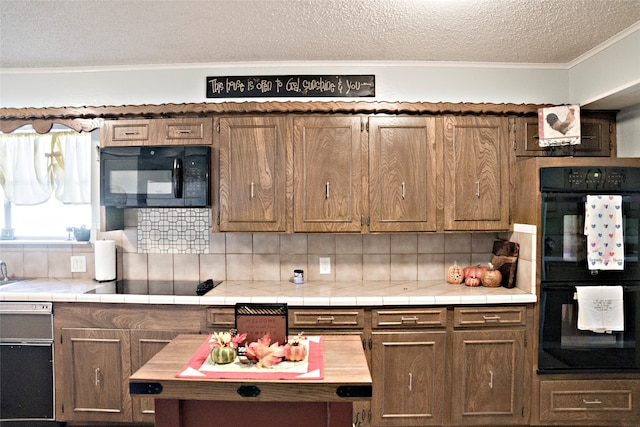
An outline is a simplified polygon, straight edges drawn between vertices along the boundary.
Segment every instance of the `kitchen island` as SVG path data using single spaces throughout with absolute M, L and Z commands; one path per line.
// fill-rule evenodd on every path
M 131 394 L 145 394 L 155 398 L 155 427 L 184 427 L 208 425 L 215 419 L 216 425 L 232 425 L 240 422 L 268 426 L 292 425 L 345 427 L 352 425 L 352 405 L 354 401 L 371 400 L 372 381 L 360 339 L 354 336 L 337 335 L 323 337 L 323 375 L 321 379 L 260 379 L 257 374 L 255 379 L 239 379 L 183 378 L 176 377 L 207 339 L 201 335 L 179 335 L 129 378 Z

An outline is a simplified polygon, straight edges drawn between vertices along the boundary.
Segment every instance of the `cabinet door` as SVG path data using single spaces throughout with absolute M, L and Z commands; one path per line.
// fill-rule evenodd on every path
M 524 396 L 524 379 L 525 375 L 524 360 L 524 330 L 500 330 L 484 331 L 454 331 L 451 391 L 451 415 L 453 423 L 457 425 L 515 425 L 525 423 Z
M 559 157 L 564 156 L 587 157 L 610 157 L 614 143 L 613 136 L 615 121 L 615 114 L 602 112 L 597 113 L 581 111 L 581 144 L 556 147 L 539 147 L 538 122 L 537 117 L 529 117 L 518 119 L 516 127 L 516 156 L 554 156 Z
M 445 354 L 445 331 L 375 332 L 371 333 L 373 340 L 371 369 L 373 381 L 373 394 L 371 403 L 372 415 L 372 425 L 387 426 L 414 426 L 441 425 L 443 421 Z
M 505 230 L 509 228 L 509 176 L 508 117 L 492 117 L 446 116 L 444 120 L 444 170 L 445 174 L 444 205 L 445 230 Z
M 63 374 L 66 385 L 63 392 L 64 406 L 64 416 L 66 421 L 80 421 L 131 422 L 132 418 L 131 400 L 128 388 L 128 378 L 131 374 L 130 363 L 130 344 L 129 329 L 82 329 L 69 328 L 62 330 L 63 362 Z
M 220 118 L 220 231 L 285 231 L 287 222 L 285 185 L 286 145 L 290 138 L 290 126 L 287 118 L 269 117 Z
M 436 164 L 435 119 L 424 117 L 370 117 L 369 122 L 369 184 L 370 230 L 375 232 L 384 231 L 436 231 L 436 187 L 437 177 Z
M 361 232 L 363 165 L 362 159 L 361 124 L 359 117 L 299 117 L 294 120 L 294 232 Z
M 131 342 L 131 372 L 134 373 L 139 369 L 174 338 L 180 333 L 176 331 L 170 331 L 134 330 L 130 330 Z M 154 401 L 154 397 L 142 397 L 138 395 L 132 395 L 133 422 L 142 422 L 153 423 L 155 418 Z

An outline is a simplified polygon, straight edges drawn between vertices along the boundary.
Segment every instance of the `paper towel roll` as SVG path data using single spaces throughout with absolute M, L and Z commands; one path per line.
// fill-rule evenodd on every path
M 98 281 L 106 281 L 115 280 L 116 276 L 116 254 L 115 241 L 111 240 L 95 240 L 95 279 Z

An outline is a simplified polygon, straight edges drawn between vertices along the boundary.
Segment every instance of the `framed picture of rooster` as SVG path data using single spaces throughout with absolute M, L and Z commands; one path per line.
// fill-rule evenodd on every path
M 545 147 L 580 144 L 581 140 L 580 121 L 580 109 L 579 105 L 565 105 L 552 107 L 542 108 L 538 109 L 539 146 Z

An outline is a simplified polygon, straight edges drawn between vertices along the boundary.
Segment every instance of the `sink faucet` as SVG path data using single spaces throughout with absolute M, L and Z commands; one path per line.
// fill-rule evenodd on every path
M 4 281 L 8 281 L 9 278 L 8 277 L 6 264 L 4 261 L 0 260 L 0 273 L 2 276 L 2 280 Z

